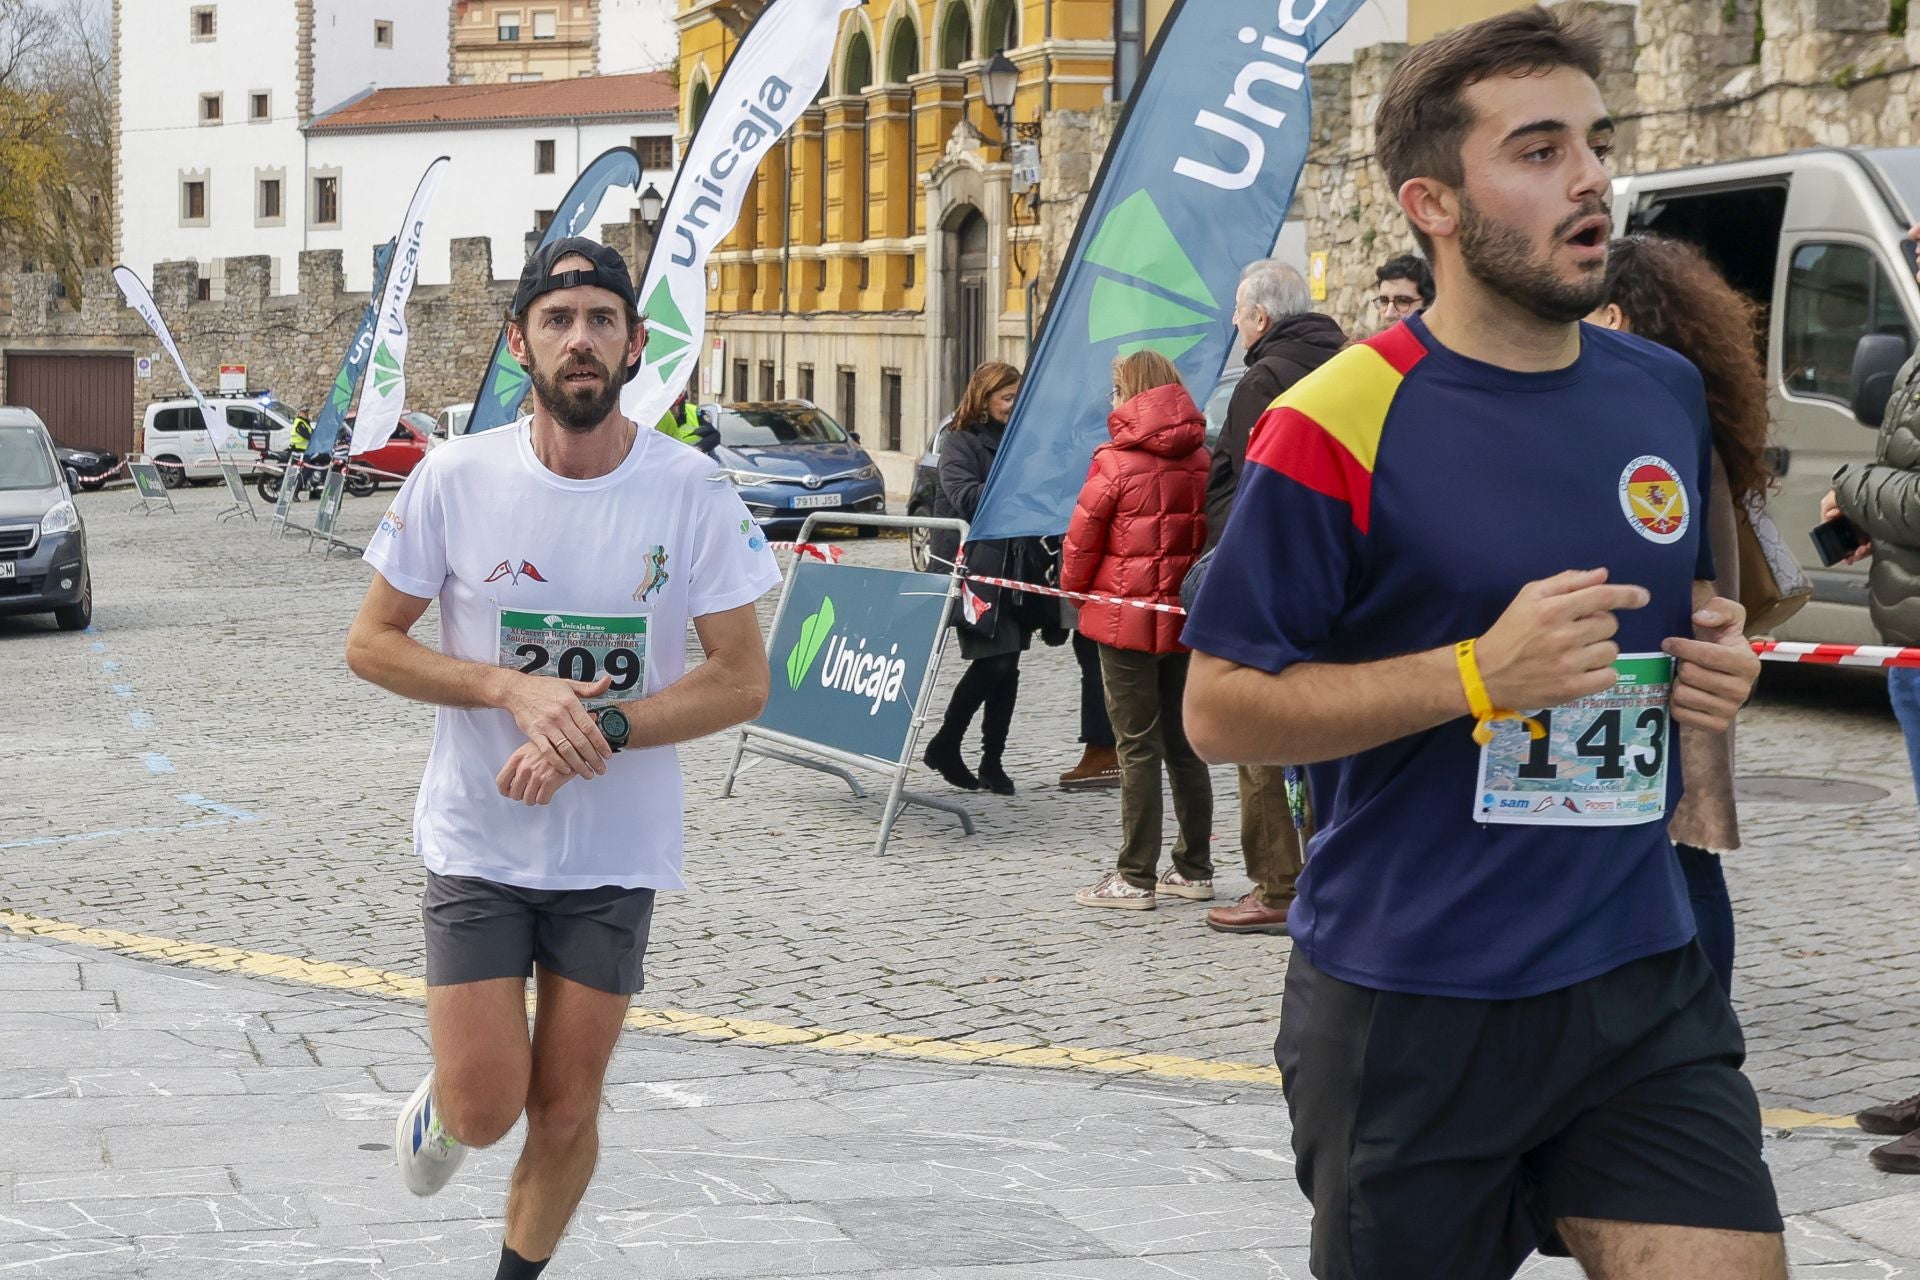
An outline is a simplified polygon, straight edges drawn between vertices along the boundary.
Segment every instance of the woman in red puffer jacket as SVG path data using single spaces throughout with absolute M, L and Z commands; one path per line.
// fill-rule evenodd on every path
M 1151 909 L 1160 893 L 1200 902 L 1213 898 L 1211 855 L 1212 796 L 1208 771 L 1187 741 L 1182 722 L 1182 704 L 1189 654 L 1179 642 L 1182 615 L 1124 605 L 1086 602 L 1079 606 L 1078 630 L 1099 645 L 1101 671 L 1121 769 L 1123 838 L 1117 869 L 1075 896 L 1082 906 Z M 1060 582 L 1065 590 L 1177 605 L 1180 584 L 1205 545 L 1209 454 L 1204 445 L 1205 420 L 1165 355 L 1144 350 L 1115 361 L 1111 442 L 1096 449 L 1067 534 Z M 1167 872 L 1159 874 L 1162 814 L 1161 762 L 1169 775 L 1179 833 Z

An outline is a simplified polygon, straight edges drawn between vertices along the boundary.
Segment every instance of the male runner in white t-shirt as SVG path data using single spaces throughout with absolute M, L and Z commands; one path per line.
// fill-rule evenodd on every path
M 646 342 L 631 277 L 618 252 L 578 237 L 545 246 L 526 264 L 513 305 L 508 345 L 534 382 L 534 413 L 512 425 L 437 448 L 405 483 L 365 554 L 377 572 L 348 636 L 347 661 L 357 676 L 440 709 L 415 813 L 415 846 L 426 864 L 427 1005 L 435 1068 L 415 1091 L 397 1126 L 398 1161 L 409 1189 L 426 1196 L 446 1184 L 468 1148 L 493 1144 L 525 1113 L 528 1136 L 513 1175 L 498 1280 L 532 1280 L 545 1265 L 592 1176 L 602 1080 L 641 970 L 656 889 L 681 887 L 682 781 L 673 744 L 714 733 L 759 714 L 770 678 L 753 603 L 780 580 L 772 556 L 733 489 L 705 456 L 621 415 L 617 405 Z M 440 650 L 427 648 L 408 633 L 434 598 L 440 600 Z M 707 661 L 687 675 L 685 633 L 691 619 Z M 523 1001 L 529 975 L 538 995 L 531 1037 Z

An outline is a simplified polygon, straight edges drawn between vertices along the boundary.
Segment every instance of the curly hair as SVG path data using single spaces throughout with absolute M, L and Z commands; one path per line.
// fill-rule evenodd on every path
M 1741 502 L 1763 495 L 1774 481 L 1764 456 L 1770 426 L 1767 385 L 1758 352 L 1760 330 L 1759 307 L 1731 285 L 1697 248 L 1680 240 L 1638 233 L 1610 242 L 1604 301 L 1620 306 L 1631 332 L 1680 353 L 1695 365 L 1703 376 L 1714 446 L 1726 470 L 1734 499 Z
M 998 361 L 986 361 L 977 366 L 970 377 L 952 420 L 952 429 L 972 432 L 985 422 L 988 416 L 988 406 L 992 398 L 1007 388 L 1022 381 L 1022 373 L 1011 365 Z

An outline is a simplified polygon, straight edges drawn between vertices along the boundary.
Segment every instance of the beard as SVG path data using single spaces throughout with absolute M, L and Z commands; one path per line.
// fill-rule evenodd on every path
M 1459 240 L 1463 261 L 1473 276 L 1502 297 L 1548 323 L 1569 324 L 1584 318 L 1608 299 L 1604 258 L 1584 279 L 1569 283 L 1560 277 L 1552 264 L 1552 254 L 1581 220 L 1609 213 L 1606 204 L 1596 201 L 1576 211 L 1554 229 L 1548 251 L 1538 253 L 1525 234 L 1514 227 L 1485 218 L 1462 191 Z
M 527 367 L 537 401 L 565 430 L 588 433 L 606 420 L 619 402 L 623 384 L 612 377 L 608 369 L 591 355 L 566 357 L 550 377 L 536 362 L 529 349 Z M 581 372 L 594 373 L 600 380 L 597 385 L 573 385 L 565 381 L 569 376 Z

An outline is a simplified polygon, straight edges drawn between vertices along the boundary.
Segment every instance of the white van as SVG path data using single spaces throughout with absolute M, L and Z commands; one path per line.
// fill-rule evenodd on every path
M 188 480 L 219 479 L 220 471 L 197 403 L 189 398 L 153 402 L 146 410 L 141 436 L 135 447 L 155 462 L 168 487 L 176 487 Z M 208 397 L 208 403 L 238 436 L 239 444 L 228 457 L 243 473 L 250 472 L 260 460 L 251 442 L 263 439 L 268 450 L 288 449 L 296 410 L 265 394 L 242 397 Z
M 1920 148 L 1862 149 L 1831 148 L 1614 180 L 1615 233 L 1652 232 L 1696 243 L 1735 286 L 1761 304 L 1766 324 L 1764 356 L 1776 437 L 1770 460 L 1781 484 L 1769 503 L 1769 512 L 1815 585 L 1813 601 L 1777 633 L 1783 639 L 1867 644 L 1878 640 L 1868 616 L 1866 566 L 1821 568 L 1808 534 L 1820 522 L 1819 505 L 1838 466 L 1870 460 L 1894 374 L 1912 350 L 1920 326 L 1920 287 L 1914 276 L 1914 246 L 1903 238 L 1920 213 Z
M 436 439 L 449 439 L 464 435 L 474 406 L 471 401 L 447 406 L 438 415 L 432 434 Z

